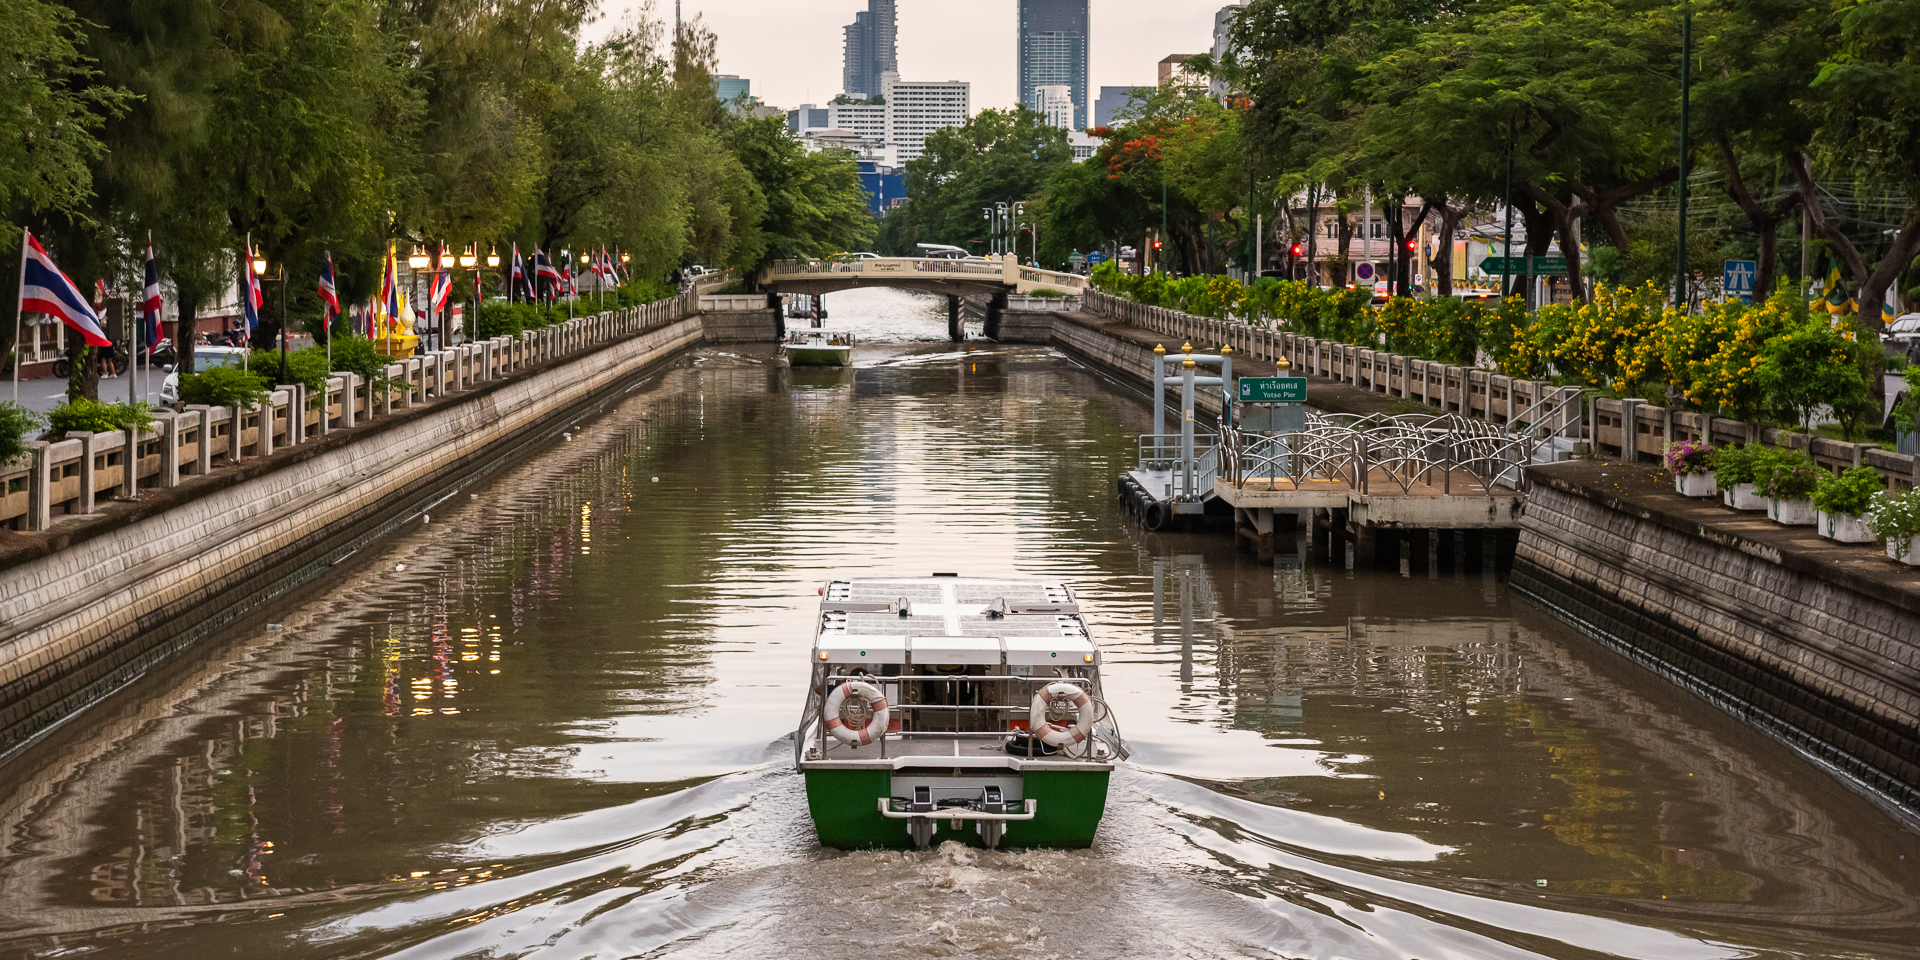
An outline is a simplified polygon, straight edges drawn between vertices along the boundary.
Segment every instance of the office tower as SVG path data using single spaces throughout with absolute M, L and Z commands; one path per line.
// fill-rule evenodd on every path
M 1087 125 L 1089 42 L 1089 0 L 1018 0 L 1017 92 L 1021 103 L 1038 111 L 1037 87 L 1066 85 L 1073 104 L 1073 129 L 1084 129 Z
M 1114 125 L 1116 116 L 1124 109 L 1136 101 L 1131 92 L 1136 88 L 1128 86 L 1101 86 L 1095 104 L 1095 127 L 1110 127 Z
M 856 14 L 855 22 L 844 27 L 843 91 L 846 96 L 864 99 L 882 95 L 882 74 L 897 72 L 896 25 L 895 0 L 868 0 L 868 10 Z
M 1079 128 L 1074 127 L 1075 104 L 1072 98 L 1070 88 L 1064 84 L 1052 84 L 1035 87 L 1033 109 L 1044 116 L 1048 125 L 1071 130 Z

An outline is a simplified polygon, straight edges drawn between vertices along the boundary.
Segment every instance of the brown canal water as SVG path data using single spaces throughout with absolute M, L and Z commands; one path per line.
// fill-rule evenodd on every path
M 1220 532 L 1152 536 L 1129 524 L 1113 493 L 1149 415 L 1140 396 L 1045 348 L 900 342 L 863 346 L 856 371 L 786 371 L 760 350 L 707 348 L 639 387 L 625 403 L 344 564 L 331 579 L 146 676 L 0 768 L 0 957 L 1062 957 L 1565 958 L 1904 957 L 1920 955 L 1920 841 L 1897 821 L 1804 760 L 1564 628 L 1478 570 L 1349 572 L 1290 542 L 1278 567 L 1257 563 Z M 927 573 L 1058 576 L 1075 584 L 1108 653 L 1107 689 L 1135 758 L 1117 772 L 1098 844 L 1086 851 L 831 852 L 815 843 L 786 739 L 798 718 L 818 585 L 832 573 Z M 939 300 L 876 293 L 833 297 L 833 325 L 934 338 L 943 330 Z

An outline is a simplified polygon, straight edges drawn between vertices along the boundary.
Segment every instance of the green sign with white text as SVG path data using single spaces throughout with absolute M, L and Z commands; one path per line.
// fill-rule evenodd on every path
M 1306 379 L 1298 377 L 1243 377 L 1238 380 L 1240 401 L 1250 403 L 1270 403 L 1301 404 L 1307 401 Z
M 1489 275 L 1535 275 L 1564 276 L 1568 274 L 1567 260 L 1562 256 L 1518 257 L 1489 256 L 1480 262 L 1480 270 Z

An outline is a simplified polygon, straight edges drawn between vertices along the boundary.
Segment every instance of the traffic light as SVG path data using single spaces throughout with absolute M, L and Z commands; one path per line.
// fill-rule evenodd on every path
M 1156 251 L 1160 250 L 1162 245 L 1160 239 L 1155 239 L 1152 244 L 1152 248 Z
M 1296 242 L 1291 246 L 1290 255 L 1295 258 L 1304 256 L 1304 245 Z
M 1405 248 L 1409 255 L 1417 251 L 1417 239 L 1413 238 L 1409 238 L 1405 240 Z

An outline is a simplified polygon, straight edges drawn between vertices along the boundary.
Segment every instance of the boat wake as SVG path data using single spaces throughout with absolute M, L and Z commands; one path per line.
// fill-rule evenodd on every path
M 1003 958 L 1134 957 L 1520 958 L 1603 954 L 1652 960 L 1698 960 L 1767 955 L 1730 947 L 1683 923 L 1658 924 L 1593 916 L 1546 894 L 1462 889 L 1422 877 L 1417 867 L 1452 852 L 1424 840 L 1225 796 L 1201 785 L 1123 764 L 1116 772 L 1100 840 L 1090 850 L 981 850 L 948 843 L 924 852 L 835 852 L 815 843 L 800 780 L 781 758 L 757 768 L 619 807 L 505 831 L 448 854 L 474 864 L 461 877 L 489 876 L 435 890 L 391 892 L 389 902 L 294 933 L 336 955 L 420 959 L 470 956 L 568 958 L 632 956 L 825 958 L 906 955 Z M 769 755 L 782 758 L 791 745 L 777 743 Z

